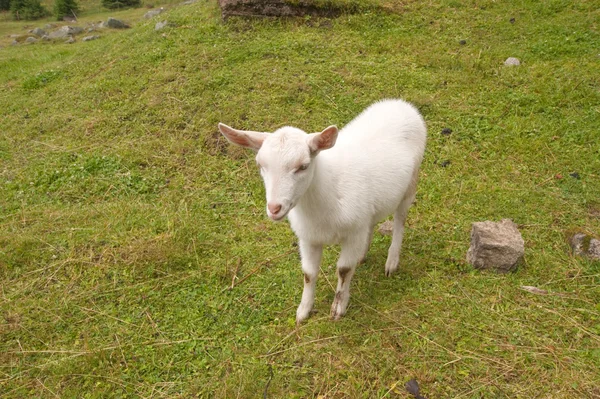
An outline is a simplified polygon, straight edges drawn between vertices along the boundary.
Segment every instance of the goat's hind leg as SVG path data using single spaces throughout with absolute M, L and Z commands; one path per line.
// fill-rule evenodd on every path
M 394 214 L 394 224 L 393 228 L 392 241 L 389 249 L 385 267 L 385 274 L 389 277 L 397 270 L 399 261 L 405 226 L 404 228 L 409 209 L 415 199 L 416 191 L 416 180 L 414 177 L 402 201 Z
M 331 316 L 334 320 L 338 320 L 345 314 L 349 300 L 350 294 L 349 292 L 351 280 L 358 264 L 366 253 L 370 241 L 368 235 L 369 229 L 349 237 L 343 241 L 340 256 L 337 265 L 338 282 L 335 297 L 331 310 Z

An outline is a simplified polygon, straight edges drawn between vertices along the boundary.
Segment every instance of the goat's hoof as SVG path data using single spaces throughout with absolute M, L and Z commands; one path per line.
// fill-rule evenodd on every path
M 347 302 L 345 305 L 342 300 L 336 296 L 336 298 L 334 301 L 332 305 L 331 312 L 331 318 L 334 320 L 338 320 L 342 318 L 345 314 L 346 312 Z
M 392 261 L 391 262 L 388 258 L 388 261 L 386 261 L 385 269 L 385 273 L 386 277 L 389 277 L 397 271 L 398 265 L 398 260 Z
M 300 324 L 301 323 L 309 317 L 312 309 L 312 306 L 308 306 L 301 304 L 300 305 L 297 310 L 296 319 L 296 324 Z

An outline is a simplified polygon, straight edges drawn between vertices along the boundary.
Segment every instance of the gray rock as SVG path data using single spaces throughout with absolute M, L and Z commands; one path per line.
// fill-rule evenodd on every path
M 391 220 L 390 220 L 383 222 L 379 227 L 378 232 L 383 235 L 392 235 L 393 231 L 394 222 Z
M 161 30 L 170 25 L 168 21 L 164 20 L 166 21 L 157 22 L 155 25 L 155 31 L 157 31 Z
M 93 35 L 91 36 L 87 36 L 82 38 L 82 41 L 86 42 L 89 41 L 95 40 L 100 38 L 101 37 L 97 35 Z
M 524 241 L 515 223 L 508 219 L 504 219 L 500 222 L 493 222 L 489 221 L 481 222 L 476 222 L 472 224 L 471 238 L 471 245 L 467 253 L 467 262 L 479 269 L 490 269 L 501 272 L 507 272 L 513 270 L 518 264 L 522 262 L 524 255 Z
M 573 251 L 574 255 L 585 256 L 594 260 L 600 260 L 600 240 L 597 239 L 583 233 L 576 233 L 570 238 L 569 242 Z
M 45 35 L 41 37 L 41 40 L 47 41 L 51 40 L 49 36 L 47 35 Z
M 20 43 L 16 40 L 13 40 L 11 43 L 12 46 L 15 46 L 19 44 Z
M 34 37 L 29 37 L 24 41 L 27 43 L 35 43 L 39 40 Z
M 56 26 L 58 25 L 49 23 L 44 26 L 44 29 L 48 30 L 56 28 Z
M 182 2 L 181 5 L 190 5 L 195 3 L 199 0 L 189 0 Z
M 505 66 L 519 66 L 521 63 L 519 59 L 514 57 L 510 57 L 506 59 L 504 63 Z
M 332 5 L 328 7 L 318 7 L 313 0 L 296 0 L 292 2 L 288 0 L 218 0 L 221 10 L 223 20 L 231 16 L 262 16 L 285 17 L 317 16 L 324 17 L 335 17 L 341 15 L 342 9 Z
M 48 35 L 50 39 L 56 39 L 67 38 L 73 35 L 79 34 L 79 33 L 83 32 L 83 28 L 74 26 L 62 26 L 62 27 L 54 31 L 49 33 Z
M 144 16 L 145 19 L 150 19 L 160 14 L 164 11 L 164 8 L 161 7 L 161 8 L 153 10 L 148 11 Z
M 74 43 L 75 41 L 75 40 L 71 35 L 65 42 L 65 43 L 70 44 Z
M 109 17 L 105 23 L 103 25 L 110 28 L 117 29 L 125 29 L 130 28 L 130 26 L 124 22 L 120 20 Z
M 38 37 L 42 37 L 42 36 L 46 35 L 46 33 L 43 29 L 37 28 L 36 28 L 31 31 L 32 34 Z

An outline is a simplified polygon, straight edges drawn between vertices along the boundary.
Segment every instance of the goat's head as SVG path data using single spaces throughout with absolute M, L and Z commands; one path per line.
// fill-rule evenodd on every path
M 309 187 L 314 176 L 315 170 L 313 161 L 319 152 L 330 148 L 334 145 L 337 138 L 338 130 L 336 126 L 331 126 L 319 133 L 308 134 L 299 129 L 291 127 L 284 127 L 271 134 L 259 132 L 237 130 L 221 123 L 217 126 L 221 132 L 231 143 L 257 151 L 256 161 L 265 185 L 267 204 L 267 215 L 274 221 L 282 220 L 295 205 Z

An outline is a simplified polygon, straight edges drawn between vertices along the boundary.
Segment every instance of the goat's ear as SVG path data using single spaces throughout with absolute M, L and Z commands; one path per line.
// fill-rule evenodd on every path
M 338 134 L 338 128 L 333 125 L 328 127 L 319 133 L 314 133 L 309 135 L 308 143 L 310 148 L 311 152 L 315 153 L 324 150 L 328 149 L 333 147 L 336 141 Z
M 261 147 L 264 141 L 268 136 L 268 134 L 259 132 L 237 130 L 230 127 L 224 124 L 220 123 L 218 125 L 219 130 L 231 143 L 258 151 Z

